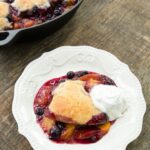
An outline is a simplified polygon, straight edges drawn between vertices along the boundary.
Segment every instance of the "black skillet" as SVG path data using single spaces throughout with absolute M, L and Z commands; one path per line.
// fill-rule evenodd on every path
M 16 40 L 21 39 L 34 39 L 41 36 L 45 35 L 45 33 L 51 33 L 55 31 L 67 22 L 74 14 L 80 5 L 83 1 L 84 0 L 79 0 L 79 2 L 70 10 L 68 12 L 63 14 L 52 20 L 50 20 L 41 24 L 27 28 L 20 29 L 14 30 L 9 30 L 0 32 L 0 46 L 4 46 L 9 45 L 15 42 Z

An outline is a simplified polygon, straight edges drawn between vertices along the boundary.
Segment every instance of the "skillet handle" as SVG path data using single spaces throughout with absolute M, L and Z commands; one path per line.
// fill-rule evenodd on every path
M 7 31 L 5 32 L 0 32 L 0 46 L 4 46 L 10 44 L 13 40 L 14 42 L 16 35 L 17 37 L 18 31 Z

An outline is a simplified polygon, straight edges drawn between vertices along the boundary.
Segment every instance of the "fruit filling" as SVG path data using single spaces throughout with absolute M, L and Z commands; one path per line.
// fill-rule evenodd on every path
M 96 85 L 102 84 L 107 85 L 112 85 L 116 86 L 115 82 L 107 76 L 99 74 L 94 72 L 86 71 L 82 71 L 74 72 L 70 71 L 64 76 L 57 78 L 52 79 L 48 81 L 44 84 L 42 86 L 35 97 L 34 102 L 34 111 L 37 119 L 37 123 L 39 124 L 43 131 L 49 138 L 52 141 L 58 143 L 63 143 L 74 144 L 78 143 L 83 144 L 87 144 L 94 143 L 98 141 L 106 134 L 107 134 L 110 128 L 114 121 L 109 121 L 109 118 L 106 113 L 102 112 L 96 108 L 94 106 L 91 102 L 89 98 L 89 93 L 92 88 Z M 84 98 L 83 103 L 81 102 Z M 80 90 L 83 92 L 81 94 Z M 83 85 L 83 90 L 82 88 Z

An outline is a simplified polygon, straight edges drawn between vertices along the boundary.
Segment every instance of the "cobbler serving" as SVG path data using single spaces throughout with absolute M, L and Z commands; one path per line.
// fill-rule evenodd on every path
M 61 15 L 71 9 L 72 7 L 78 3 L 78 0 L 0 0 L 0 31 L 7 30 L 17 29 L 30 27 L 44 22 L 48 20 L 51 20 Z
M 87 144 L 94 143 L 98 141 L 106 134 L 107 134 L 110 128 L 115 121 L 119 116 L 115 116 L 118 115 L 118 112 L 113 113 L 104 109 L 103 106 L 109 106 L 108 109 L 114 108 L 115 105 L 109 105 L 106 103 L 102 105 L 105 102 L 98 103 L 100 107 L 96 107 L 96 103 L 92 100 L 95 99 L 94 88 L 101 88 L 102 91 L 103 89 L 102 85 L 105 88 L 117 88 L 117 86 L 113 80 L 108 77 L 104 75 L 93 72 L 87 71 L 80 71 L 76 72 L 70 71 L 64 76 L 57 78 L 52 79 L 48 81 L 44 84 L 42 86 L 35 97 L 34 102 L 34 111 L 36 116 L 37 122 L 48 137 L 52 141 L 58 143 L 64 143 L 73 144 L 78 143 Z M 122 113 L 124 111 L 121 106 L 120 112 Z M 102 98 L 105 96 L 101 96 Z

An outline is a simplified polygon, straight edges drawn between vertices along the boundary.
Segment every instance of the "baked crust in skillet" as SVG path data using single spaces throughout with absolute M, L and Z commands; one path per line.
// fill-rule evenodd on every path
M 6 28 L 10 28 L 11 26 L 11 24 L 9 23 L 7 18 L 0 18 L 0 30 L 2 30 Z
M 0 2 L 0 18 L 2 18 L 7 17 L 7 16 L 9 13 L 9 4 L 4 2 Z
M 0 30 L 2 30 L 6 28 L 10 28 L 11 26 L 11 25 L 8 20 L 7 17 L 9 13 L 9 4 L 4 2 L 0 2 Z
M 49 0 L 15 0 L 12 4 L 12 6 L 18 10 L 18 11 L 22 12 L 23 11 L 30 10 L 36 6 L 36 7 L 41 8 L 45 8 L 50 7 L 50 3 Z

